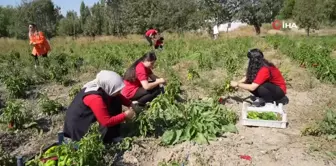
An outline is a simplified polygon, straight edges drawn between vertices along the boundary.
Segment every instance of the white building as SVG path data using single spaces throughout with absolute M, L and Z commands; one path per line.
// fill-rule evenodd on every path
M 228 29 L 228 31 L 232 31 L 240 27 L 247 26 L 247 24 L 245 23 L 243 23 L 239 21 L 233 21 L 231 24 L 231 26 L 229 23 L 221 24 L 218 26 L 218 31 L 221 32 L 226 32 Z

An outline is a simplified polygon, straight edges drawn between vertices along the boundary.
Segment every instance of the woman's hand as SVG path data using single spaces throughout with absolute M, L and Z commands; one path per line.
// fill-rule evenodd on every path
M 163 78 L 159 78 L 155 80 L 157 81 L 157 82 L 161 84 L 165 84 L 166 82 Z
M 131 107 L 130 109 L 129 109 L 124 112 L 126 116 L 126 118 L 130 120 L 134 119 L 136 114 Z
M 247 78 L 245 77 L 247 76 L 243 77 L 240 81 L 239 79 L 238 83 L 245 83 Z
M 234 81 L 231 81 L 230 83 L 231 87 L 235 87 L 234 88 L 238 87 L 238 82 Z

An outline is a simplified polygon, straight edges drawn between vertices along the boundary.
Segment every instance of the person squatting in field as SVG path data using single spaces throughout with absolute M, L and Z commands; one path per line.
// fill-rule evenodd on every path
M 145 36 L 146 40 L 149 42 L 149 46 L 153 46 L 153 40 L 155 39 L 158 34 L 158 30 L 154 29 L 155 28 L 150 28 L 150 29 L 146 31 Z
M 67 110 L 64 125 L 64 136 L 73 140 L 78 141 L 87 133 L 92 123 L 98 121 L 100 126 L 99 129 L 102 135 L 103 141 L 105 143 L 118 142 L 122 139 L 120 136 L 120 123 L 124 122 L 127 119 L 135 119 L 135 113 L 132 108 L 132 102 L 119 93 L 125 87 L 122 77 L 113 71 L 103 70 L 97 74 L 96 79 L 87 83 L 75 97 Z M 126 111 L 122 113 L 122 105 L 129 107 Z
M 145 106 L 146 103 L 151 101 L 161 93 L 164 91 L 163 87 L 160 87 L 161 84 L 165 84 L 167 82 L 162 78 L 160 78 L 153 74 L 152 70 L 155 62 L 157 58 L 154 52 L 148 52 L 140 58 L 133 63 L 124 74 L 124 79 L 125 87 L 121 93 L 128 99 L 138 102 L 139 106 Z
M 218 24 L 214 25 L 213 30 L 213 37 L 215 41 L 217 39 L 219 34 L 218 25 L 216 25 Z
M 238 82 L 234 81 L 231 81 L 231 86 L 244 89 L 249 91 L 257 98 L 253 103 L 254 106 L 263 106 L 267 103 L 273 103 L 274 101 L 279 102 L 283 102 L 286 97 L 286 83 L 281 73 L 277 67 L 273 64 L 265 59 L 263 53 L 258 49 L 253 49 L 248 52 L 247 57 L 248 55 L 249 61 L 246 76 Z
M 163 45 L 164 38 L 162 37 L 160 37 L 157 41 L 156 39 L 155 46 L 154 44 L 155 49 L 158 49 L 162 50 L 163 48 L 164 43 Z
M 29 24 L 29 33 L 30 45 L 34 46 L 33 47 L 32 53 L 31 56 L 33 56 L 35 61 L 35 69 L 39 63 L 38 60 L 38 56 L 46 57 L 48 56 L 48 52 L 52 49 L 51 48 L 49 43 L 45 37 L 43 32 L 39 31 L 38 30 L 36 25 L 34 24 Z

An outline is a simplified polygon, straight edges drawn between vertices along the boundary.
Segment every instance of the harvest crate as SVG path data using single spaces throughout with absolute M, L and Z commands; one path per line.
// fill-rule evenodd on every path
M 278 106 L 274 103 L 275 104 L 268 104 L 263 107 L 256 107 L 248 106 L 250 105 L 246 102 L 243 102 L 242 115 L 241 120 L 241 124 L 245 126 L 258 126 L 263 127 L 282 128 L 286 128 L 287 126 L 287 115 L 283 109 L 283 104 L 280 103 Z M 260 112 L 272 112 L 280 114 L 281 118 L 281 120 L 265 120 L 253 119 L 249 119 L 247 118 L 248 114 L 249 111 Z

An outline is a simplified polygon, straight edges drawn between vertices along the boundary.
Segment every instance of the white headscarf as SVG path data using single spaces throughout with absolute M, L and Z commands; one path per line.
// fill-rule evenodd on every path
M 92 91 L 96 91 L 100 88 L 101 88 L 110 96 L 111 96 L 122 89 L 125 86 L 122 78 L 120 75 L 112 71 L 104 70 L 103 70 L 99 72 L 94 80 L 87 83 L 82 87 L 87 89 L 84 91 L 87 92 Z

